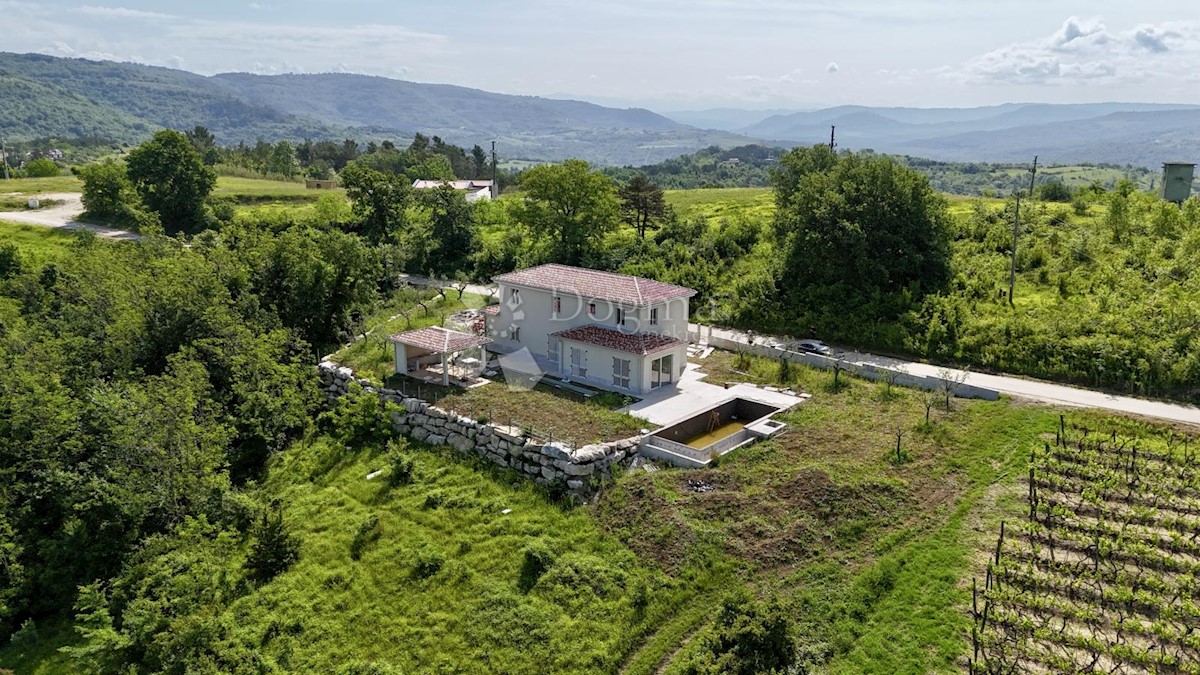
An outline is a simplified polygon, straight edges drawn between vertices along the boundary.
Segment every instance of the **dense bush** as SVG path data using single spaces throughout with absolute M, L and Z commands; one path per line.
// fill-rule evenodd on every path
M 60 169 L 54 161 L 46 158 L 38 158 L 25 163 L 23 170 L 24 176 L 28 178 L 41 178 L 58 176 L 60 173 Z

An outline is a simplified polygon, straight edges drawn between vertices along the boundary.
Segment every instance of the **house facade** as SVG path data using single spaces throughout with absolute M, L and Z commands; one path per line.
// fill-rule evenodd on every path
M 643 395 L 675 383 L 686 368 L 689 302 L 695 290 L 642 278 L 550 263 L 496 277 L 500 303 L 488 309 L 487 332 L 493 341 L 488 350 L 506 354 L 526 348 L 545 372 L 556 377 L 633 395 Z

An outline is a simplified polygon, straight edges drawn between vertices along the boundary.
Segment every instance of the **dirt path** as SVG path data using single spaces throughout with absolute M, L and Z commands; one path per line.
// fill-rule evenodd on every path
M 141 240 L 140 235 L 127 231 L 84 222 L 77 220 L 83 209 L 80 193 L 43 193 L 34 196 L 43 201 L 52 200 L 63 202 L 43 209 L 0 212 L 0 220 L 16 223 L 28 224 L 66 230 L 87 229 L 104 237 L 117 240 Z M 0 196 L 27 196 L 25 195 L 1 195 Z

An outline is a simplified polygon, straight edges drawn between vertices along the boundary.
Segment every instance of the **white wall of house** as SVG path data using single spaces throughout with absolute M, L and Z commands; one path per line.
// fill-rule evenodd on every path
M 688 337 L 688 321 L 689 303 L 687 298 L 680 298 L 643 307 L 625 306 L 607 301 L 580 297 L 570 293 L 557 293 L 542 289 L 499 283 L 498 292 L 500 312 L 490 320 L 491 337 L 507 349 L 527 348 L 536 356 L 543 357 L 547 355 L 549 334 L 585 325 L 593 324 L 630 333 L 636 332 L 666 335 L 686 341 Z M 513 328 L 517 328 L 517 335 L 513 336 Z M 623 322 L 618 322 L 618 313 Z

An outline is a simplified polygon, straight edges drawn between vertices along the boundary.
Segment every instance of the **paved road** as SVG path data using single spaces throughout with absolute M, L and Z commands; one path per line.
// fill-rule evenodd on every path
M 1115 395 L 1109 393 L 1014 376 L 967 372 L 964 383 L 994 390 L 1010 395 L 1052 404 L 1104 409 L 1200 426 L 1200 407 Z M 903 370 L 914 375 L 941 377 L 947 369 L 955 378 L 965 371 L 861 352 L 852 351 L 843 353 L 844 360 Z M 714 328 L 712 335 L 744 343 L 749 339 L 744 332 Z M 755 344 L 782 344 L 777 338 L 755 334 Z M 407 276 L 406 280 L 417 285 L 434 285 L 429 278 Z M 487 296 L 492 287 L 471 285 L 467 291 Z
M 449 281 L 445 280 L 435 280 L 425 277 L 406 274 L 399 274 L 399 280 L 409 284 L 421 286 L 433 286 L 441 284 L 443 288 L 448 289 L 452 288 Z M 489 285 L 468 284 L 464 292 L 489 297 L 495 293 L 497 287 L 493 284 Z
M 1011 395 L 1047 403 L 1110 410 L 1196 425 L 1200 425 L 1200 407 L 1115 395 L 1104 392 L 1013 376 L 967 372 L 965 384 L 987 388 Z M 955 377 L 965 372 L 923 363 L 855 351 L 842 354 L 844 360 L 854 363 L 862 363 L 903 370 L 914 375 L 939 377 L 948 369 Z M 748 339 L 745 333 L 733 330 L 713 328 L 714 336 L 745 343 Z M 776 338 L 755 334 L 754 339 L 756 344 L 782 345 Z
M 82 229 L 91 230 L 101 236 L 118 240 L 137 240 L 141 238 L 138 234 L 118 229 L 77 221 L 78 216 L 83 212 L 80 193 L 46 193 L 33 196 L 41 200 L 58 200 L 63 203 L 54 206 L 35 210 L 27 210 L 7 212 L 0 212 L 0 220 L 11 222 L 35 225 L 68 230 Z M 24 197 L 29 195 L 19 195 Z

